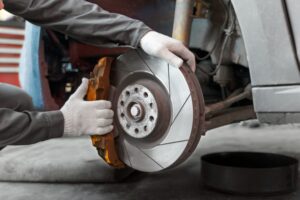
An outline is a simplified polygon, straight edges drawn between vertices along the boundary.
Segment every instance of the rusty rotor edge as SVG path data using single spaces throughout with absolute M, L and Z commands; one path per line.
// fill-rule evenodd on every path
M 180 68 L 180 69 L 185 78 L 190 89 L 193 106 L 194 110 L 194 114 L 192 132 L 191 138 L 189 141 L 185 150 L 178 160 L 172 165 L 168 168 L 170 168 L 174 167 L 184 162 L 194 151 L 199 143 L 201 136 L 205 135 L 206 130 L 205 125 L 205 106 L 204 99 L 202 91 L 200 84 L 195 75 L 190 68 L 185 65 Z

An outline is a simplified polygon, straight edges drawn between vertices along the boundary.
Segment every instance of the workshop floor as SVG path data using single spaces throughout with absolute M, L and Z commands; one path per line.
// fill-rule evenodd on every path
M 122 183 L 106 184 L 82 184 L 78 183 L 74 184 L 21 183 L 5 182 L 0 183 L 0 199 L 7 200 L 72 200 L 102 200 L 100 199 L 111 200 L 117 199 L 128 200 L 141 199 L 143 200 L 170 199 L 174 200 L 179 199 L 224 200 L 245 200 L 249 199 L 256 200 L 264 199 L 273 200 L 299 200 L 300 196 L 300 186 L 295 193 L 287 195 L 268 197 L 254 197 L 250 198 L 239 196 L 234 196 L 218 193 L 204 188 L 201 183 L 200 172 L 200 156 L 204 154 L 213 152 L 237 150 L 242 151 L 252 151 L 275 152 L 293 156 L 300 159 L 300 126 L 293 125 L 269 127 L 264 125 L 257 127 L 252 123 L 242 123 L 221 128 L 208 132 L 207 136 L 203 137 L 196 152 L 188 161 L 175 169 L 164 172 L 153 174 L 135 173 Z

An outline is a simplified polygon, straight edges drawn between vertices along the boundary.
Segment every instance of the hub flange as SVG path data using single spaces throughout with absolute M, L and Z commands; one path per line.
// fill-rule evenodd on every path
M 118 106 L 117 113 L 120 124 L 124 131 L 129 135 L 134 138 L 144 138 L 150 135 L 156 126 L 156 124 L 158 117 L 158 113 L 156 100 L 150 90 L 144 86 L 138 84 L 134 84 L 124 88 L 119 97 L 118 102 Z

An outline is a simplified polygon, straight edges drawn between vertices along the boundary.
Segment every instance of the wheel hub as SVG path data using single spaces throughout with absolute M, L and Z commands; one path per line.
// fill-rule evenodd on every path
M 156 100 L 153 95 L 149 89 L 142 85 L 134 84 L 124 88 L 122 92 L 118 99 L 118 107 L 117 111 L 118 119 L 123 130 L 130 136 L 134 138 L 145 138 L 150 135 L 156 126 L 156 124 L 158 117 L 158 113 Z

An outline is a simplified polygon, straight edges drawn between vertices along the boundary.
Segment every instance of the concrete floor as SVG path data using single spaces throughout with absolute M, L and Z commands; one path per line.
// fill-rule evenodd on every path
M 197 150 L 189 160 L 180 166 L 174 169 L 159 173 L 153 174 L 135 173 L 126 180 L 121 183 L 99 184 L 82 184 L 78 183 L 68 184 L 27 183 L 5 182 L 0 182 L 0 200 L 21 200 L 28 199 L 37 200 L 42 199 L 77 200 L 86 199 L 84 200 L 119 199 L 129 200 L 140 199 L 146 200 L 155 199 L 186 199 L 219 200 L 244 200 L 249 199 L 258 200 L 262 199 L 275 200 L 299 200 L 300 196 L 300 186 L 295 193 L 285 195 L 269 197 L 249 197 L 235 196 L 219 193 L 209 190 L 202 186 L 200 174 L 200 156 L 207 153 L 225 151 L 253 151 L 274 152 L 293 156 L 300 159 L 300 126 L 295 125 L 270 127 L 266 126 L 262 126 L 258 128 L 250 128 L 246 122 L 242 124 L 236 124 L 221 128 L 208 132 L 206 136 L 202 138 Z

